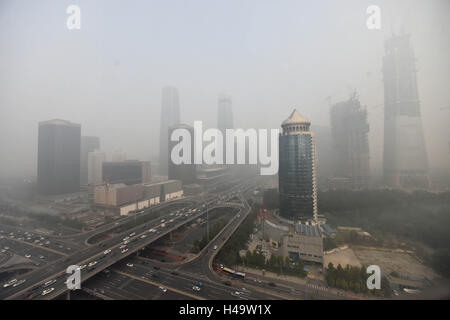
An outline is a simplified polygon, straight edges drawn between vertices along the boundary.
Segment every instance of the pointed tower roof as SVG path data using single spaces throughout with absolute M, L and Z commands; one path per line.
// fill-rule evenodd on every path
M 304 117 L 295 109 L 294 109 L 292 113 L 289 117 L 289 118 L 285 120 L 282 124 L 282 126 L 286 125 L 297 124 L 310 124 L 310 121 Z

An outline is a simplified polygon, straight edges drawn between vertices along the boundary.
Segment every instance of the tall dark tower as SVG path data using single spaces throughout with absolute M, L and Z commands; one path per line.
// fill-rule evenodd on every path
M 64 120 L 51 120 L 39 123 L 38 142 L 38 157 L 37 180 L 38 193 L 45 195 L 52 195 L 79 192 L 80 188 L 80 151 L 81 125 L 72 123 Z
M 180 123 L 180 110 L 178 89 L 174 87 L 164 87 L 162 90 L 162 101 L 161 112 L 160 133 L 159 170 L 160 175 L 168 175 L 168 136 L 169 128 L 176 125 Z
M 282 123 L 282 132 L 279 138 L 279 180 L 280 212 L 281 216 L 289 219 L 302 221 L 313 220 L 317 221 L 317 204 L 316 181 L 315 147 L 313 134 L 310 130 L 310 122 L 294 110 L 288 119 Z
M 355 92 L 349 100 L 337 103 L 332 106 L 330 113 L 332 141 L 334 158 L 334 177 L 348 180 L 348 188 L 353 189 L 367 189 L 369 185 L 370 171 L 369 144 L 368 139 L 369 125 L 367 121 L 367 110 L 361 106 Z
M 384 97 L 384 144 L 383 167 L 385 184 L 391 187 L 409 189 L 429 187 L 428 163 L 421 120 L 420 103 L 418 95 L 415 60 L 413 51 L 410 45 L 410 35 L 405 35 L 394 36 L 386 42 L 385 47 L 386 54 L 383 59 Z
M 196 169 L 196 165 L 194 162 L 194 128 L 188 125 L 180 124 L 169 129 L 169 139 L 168 143 L 170 147 L 168 151 L 168 180 L 178 180 L 182 181 L 183 185 L 192 184 L 196 182 L 196 175 L 197 177 Z M 173 148 L 178 142 L 170 141 L 170 137 L 173 131 L 178 129 L 183 129 L 188 131 L 191 138 L 190 144 L 191 146 L 191 151 L 189 156 L 190 160 L 190 164 L 185 163 L 179 164 L 175 164 L 172 160 L 170 153 Z

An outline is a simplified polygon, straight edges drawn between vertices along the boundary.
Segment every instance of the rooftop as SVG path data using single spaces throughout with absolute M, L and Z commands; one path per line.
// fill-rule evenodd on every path
M 282 126 L 286 125 L 297 124 L 310 124 L 310 121 L 304 117 L 295 109 L 294 110 L 289 117 L 289 118 L 285 120 L 282 124 Z

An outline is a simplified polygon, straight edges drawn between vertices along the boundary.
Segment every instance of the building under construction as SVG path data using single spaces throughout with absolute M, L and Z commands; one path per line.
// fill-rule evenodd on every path
M 409 35 L 403 34 L 389 38 L 385 45 L 386 53 L 383 59 L 384 103 L 384 157 L 383 162 L 384 178 L 386 185 L 395 188 L 413 189 L 418 188 L 429 188 L 429 180 L 428 163 L 423 132 L 419 98 L 418 93 L 414 52 L 411 47 Z
M 330 180 L 330 189 L 340 189 L 344 188 L 356 190 L 368 188 L 370 177 L 370 164 L 368 135 L 369 129 L 369 125 L 367 121 L 367 110 L 362 107 L 355 92 L 347 101 L 337 103 L 332 106 L 330 111 L 333 154 L 333 176 Z

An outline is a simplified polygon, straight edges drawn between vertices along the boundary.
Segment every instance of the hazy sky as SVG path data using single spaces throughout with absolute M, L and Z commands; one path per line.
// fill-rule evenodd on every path
M 159 125 L 162 87 L 170 84 L 179 88 L 182 121 L 188 123 L 201 119 L 209 126 L 216 126 L 218 93 L 226 93 L 232 96 L 235 121 L 237 127 L 277 128 L 295 107 L 315 125 L 329 125 L 329 107 L 326 97 L 331 95 L 334 102 L 347 98 L 352 90 L 357 89 L 362 104 L 367 105 L 369 110 L 371 158 L 373 168 L 381 166 L 383 131 L 383 107 L 374 107 L 383 103 L 381 60 L 384 53 L 384 41 L 395 31 L 405 30 L 410 34 L 417 61 L 418 80 L 425 135 L 431 165 L 449 168 L 450 110 L 439 110 L 450 105 L 450 0 L 349 0 L 345 1 L 257 0 L 153 0 L 149 1 L 111 0 L 0 0 L 0 176 L 21 173 L 35 175 L 37 163 L 37 130 L 39 121 L 61 118 L 82 124 L 82 135 L 98 135 L 109 158 L 114 149 L 124 149 L 130 158 L 148 159 L 158 152 Z M 66 7 L 72 3 L 81 6 L 82 30 L 69 31 L 66 27 Z M 366 28 L 366 7 L 377 4 L 381 9 L 382 29 L 377 32 Z

